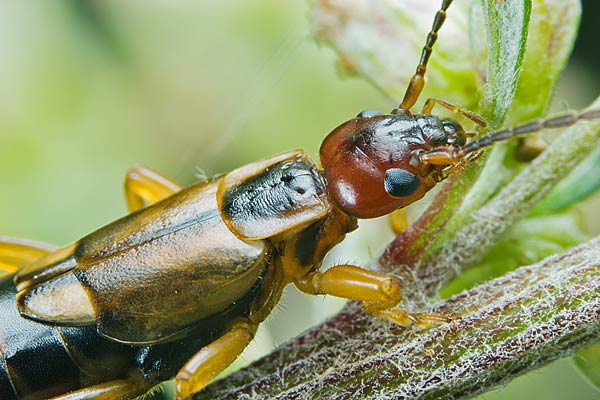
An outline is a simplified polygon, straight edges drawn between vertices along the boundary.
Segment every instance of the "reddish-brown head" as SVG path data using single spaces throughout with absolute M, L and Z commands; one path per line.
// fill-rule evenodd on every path
M 430 177 L 447 166 L 425 165 L 418 160 L 417 153 L 441 146 L 461 146 L 467 141 L 463 129 L 454 121 L 429 115 L 413 115 L 403 110 L 396 110 L 395 114 L 384 115 L 370 111 L 360 113 L 357 118 L 345 122 L 330 133 L 321 145 L 320 155 L 329 190 L 338 206 L 347 213 L 359 218 L 371 218 L 381 216 L 408 205 L 424 196 L 436 183 Z

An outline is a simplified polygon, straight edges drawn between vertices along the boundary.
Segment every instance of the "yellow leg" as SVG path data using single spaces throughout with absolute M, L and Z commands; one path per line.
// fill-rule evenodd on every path
M 233 324 L 227 333 L 198 352 L 181 368 L 176 377 L 176 387 L 177 399 L 186 399 L 193 394 L 199 391 L 211 381 L 234 361 L 244 350 L 253 338 L 257 327 L 251 323 L 248 319 L 242 318 Z
M 151 388 L 142 380 L 125 379 L 123 380 L 115 380 L 92 386 L 52 398 L 51 400 L 109 400 L 116 400 L 133 399 L 146 393 Z
M 439 105 L 449 110 L 454 113 L 458 113 L 482 127 L 486 127 L 487 123 L 484 118 L 476 114 L 465 109 L 460 106 L 450 102 L 441 99 L 435 98 L 428 98 L 425 103 L 421 114 L 430 114 L 433 109 L 434 105 Z
M 460 169 L 479 158 L 483 153 L 483 149 L 477 149 L 473 151 L 465 151 L 460 147 L 443 146 L 443 147 L 436 148 L 429 151 L 418 154 L 418 158 L 421 163 L 425 165 L 448 166 L 452 169 L 446 169 L 446 176 L 455 170 Z
M 405 310 L 396 308 L 390 309 L 382 309 L 372 304 L 365 303 L 364 308 L 367 313 L 388 319 L 398 324 L 405 326 L 409 326 L 413 324 L 421 328 L 427 328 L 436 323 L 450 323 L 454 321 L 455 317 L 447 314 L 425 313 L 409 313 Z
M 452 156 L 452 152 L 439 151 L 427 155 L 427 156 L 431 155 L 431 158 L 423 158 L 423 163 L 438 162 L 442 165 L 444 160 L 448 162 L 448 166 L 440 170 L 435 170 L 422 180 L 423 184 L 430 188 L 434 187 L 438 183 L 443 181 L 452 174 L 464 168 L 471 163 L 479 158 L 483 154 L 483 150 L 480 149 L 466 154 L 460 158 L 453 158 L 451 163 L 445 156 Z
M 275 265 L 270 267 L 261 290 L 253 302 L 248 317 L 241 317 L 234 321 L 227 332 L 221 337 L 200 350 L 181 368 L 176 377 L 176 391 L 177 399 L 186 399 L 203 388 L 234 361 L 243 351 L 252 340 L 260 322 L 262 322 L 275 306 L 279 300 L 285 284 L 282 271 Z
M 365 311 L 371 314 L 387 318 L 399 324 L 406 326 L 414 324 L 420 327 L 427 327 L 436 322 L 448 322 L 453 320 L 450 316 L 442 314 L 428 314 L 424 313 L 412 314 L 396 307 L 402 298 L 400 287 L 394 278 L 352 265 L 339 265 L 331 268 L 324 272 L 312 272 L 302 279 L 295 282 L 296 286 L 301 290 L 310 294 L 327 294 L 344 298 L 362 301 Z
M 159 201 L 181 190 L 181 187 L 169 179 L 149 169 L 140 166 L 136 166 L 127 172 L 125 180 L 125 190 L 127 205 L 130 211 L 135 211 L 144 207 L 149 204 Z
M 397 209 L 392 212 L 389 216 L 391 227 L 395 235 L 398 235 L 406 229 L 409 225 L 408 218 L 405 209 Z
M 38 242 L 8 237 L 0 236 L 0 271 L 10 272 L 14 272 L 40 258 L 56 250 L 56 248 L 52 246 Z
M 468 153 L 454 164 L 444 170 L 447 176 L 448 175 L 465 168 L 470 164 L 476 160 L 483 155 L 483 150 L 481 149 L 473 152 Z

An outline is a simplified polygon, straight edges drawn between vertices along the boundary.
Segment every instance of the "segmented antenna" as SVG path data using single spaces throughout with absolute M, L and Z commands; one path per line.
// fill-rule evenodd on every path
M 526 135 L 540 131 L 544 129 L 548 129 L 566 127 L 573 125 L 580 120 L 587 120 L 600 119 L 600 110 L 591 110 L 580 113 L 574 112 L 567 114 L 546 119 L 537 120 L 512 128 L 507 128 L 490 134 L 473 141 L 460 148 L 461 155 L 465 155 L 486 147 L 493 143 L 506 140 L 516 136 Z
M 414 74 L 410 81 L 403 99 L 399 107 L 402 109 L 408 110 L 413 107 L 421 93 L 425 83 L 425 76 L 427 64 L 432 53 L 432 48 L 436 41 L 438 36 L 438 32 L 442 26 L 446 18 L 446 11 L 452 2 L 452 0 L 444 0 L 440 8 L 436 14 L 430 32 L 428 33 L 425 45 L 422 50 L 420 61 Z

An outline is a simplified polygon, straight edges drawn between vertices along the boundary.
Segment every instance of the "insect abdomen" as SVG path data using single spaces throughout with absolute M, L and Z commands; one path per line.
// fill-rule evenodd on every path
M 15 303 L 16 289 L 11 276 L 5 276 L 0 281 L 0 314 L 2 318 L 0 325 L 0 399 L 7 400 L 22 398 L 34 399 L 44 399 L 80 388 L 84 382 L 88 384 L 103 380 L 111 374 L 119 374 L 123 372 L 113 367 L 127 363 L 129 356 L 126 346 L 110 342 L 98 336 L 95 326 L 68 328 L 56 327 L 35 322 L 20 316 Z M 119 358 L 121 360 L 111 360 L 110 365 L 102 360 L 102 354 L 110 354 L 112 359 Z M 83 371 L 82 364 L 88 371 Z M 94 355 L 88 352 L 94 350 Z
M 60 340 L 58 333 L 54 328 L 27 320 L 20 316 L 15 303 L 16 290 L 12 281 L 12 276 L 8 276 L 0 280 L 0 313 L 3 317 L 0 326 L 0 366 L 2 370 L 0 374 L 0 398 L 5 399 L 15 399 L 26 396 L 33 399 L 42 399 L 74 389 L 79 385 L 79 370 L 68 354 L 66 349 Z

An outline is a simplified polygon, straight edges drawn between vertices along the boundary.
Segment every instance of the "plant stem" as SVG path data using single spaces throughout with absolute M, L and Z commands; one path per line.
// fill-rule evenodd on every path
M 357 302 L 350 303 L 340 314 L 282 346 L 270 355 L 210 386 L 194 399 L 223 399 L 258 398 L 281 399 L 314 398 L 340 399 L 353 398 L 420 398 L 427 399 L 468 397 L 492 389 L 516 376 L 557 358 L 567 355 L 600 338 L 600 237 L 564 254 L 551 257 L 533 266 L 522 268 L 447 300 L 439 302 L 432 308 L 436 311 L 456 313 L 456 324 L 441 324 L 429 329 L 406 328 L 365 315 Z

